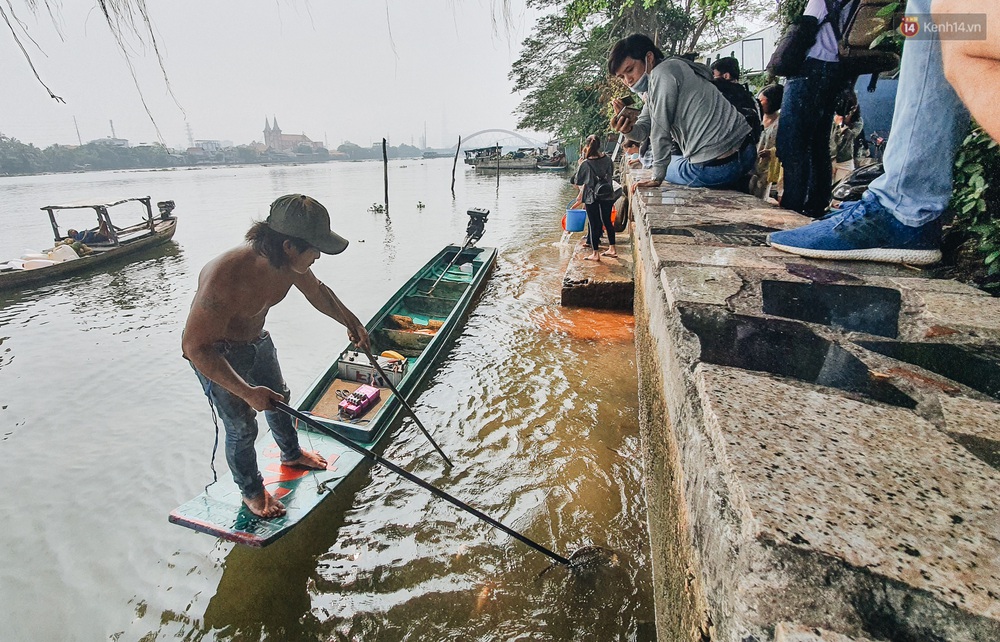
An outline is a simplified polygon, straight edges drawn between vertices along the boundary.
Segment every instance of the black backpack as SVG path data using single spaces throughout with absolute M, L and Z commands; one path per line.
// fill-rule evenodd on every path
M 843 0 L 839 3 L 834 0 L 825 0 L 829 21 L 837 39 L 839 60 L 843 71 L 849 76 L 872 75 L 867 91 L 874 92 L 879 74 L 899 68 L 900 58 L 895 52 L 872 46 L 879 35 L 886 31 L 891 31 L 893 25 L 898 23 L 903 14 L 898 2 L 890 0 Z
M 714 85 L 745 119 L 751 129 L 750 138 L 755 146 L 760 139 L 764 129 L 762 123 L 758 103 L 747 87 L 741 84 L 720 78 L 711 80 Z

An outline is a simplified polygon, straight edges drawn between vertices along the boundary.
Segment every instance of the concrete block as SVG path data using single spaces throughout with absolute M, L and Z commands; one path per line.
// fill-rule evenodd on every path
M 1000 332 L 1000 299 L 987 296 L 983 296 L 930 291 L 923 291 L 918 294 L 923 302 L 927 314 L 935 324 L 966 329 Z
M 795 623 L 781 622 L 776 626 L 774 642 L 871 642 L 870 638 L 850 637 L 815 627 L 809 627 Z
M 688 244 L 665 241 L 660 236 L 651 238 L 655 257 L 661 265 L 665 262 L 676 263 L 687 263 L 697 265 L 709 265 L 739 268 L 772 269 L 783 266 L 782 259 L 788 255 L 767 247 L 728 247 Z
M 977 288 L 952 280 L 921 278 L 911 278 L 895 277 L 890 280 L 903 289 L 919 292 L 930 292 L 989 297 L 989 294 Z
M 661 270 L 660 274 L 669 307 L 674 307 L 680 302 L 703 303 L 719 305 L 725 305 L 727 300 L 738 293 L 744 282 L 735 271 L 729 268 L 713 267 L 670 266 Z
M 911 411 L 857 401 L 805 384 L 796 384 L 745 371 L 702 364 L 697 367 L 698 388 L 704 402 L 706 426 L 726 471 L 732 498 L 745 504 L 739 514 L 750 515 L 757 539 L 796 549 L 801 553 L 840 560 L 854 573 L 878 574 L 915 595 L 928 594 L 941 603 L 994 623 L 1000 633 L 1000 475 Z M 788 577 L 795 592 L 822 591 L 822 577 Z M 914 612 L 907 615 L 912 622 L 939 617 L 935 614 Z
M 982 401 L 959 397 L 954 398 L 942 396 L 940 400 L 945 424 L 945 428 L 948 432 L 979 437 L 1000 443 L 1000 403 L 992 401 Z

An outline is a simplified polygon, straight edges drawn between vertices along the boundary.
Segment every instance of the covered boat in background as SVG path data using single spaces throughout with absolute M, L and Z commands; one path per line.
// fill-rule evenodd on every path
M 169 241 L 174 236 L 177 220 L 173 214 L 175 204 L 172 200 L 157 202 L 158 215 L 154 216 L 150 196 L 95 203 L 91 201 L 61 205 L 51 205 L 40 208 L 48 213 L 56 245 L 51 249 L 38 253 L 29 253 L 0 264 L 0 290 L 11 290 L 31 286 L 65 277 Z M 79 241 L 61 231 L 56 215 L 60 210 L 92 209 L 96 215 L 97 227 L 77 233 Z M 138 203 L 143 207 L 140 221 L 122 228 L 115 225 L 110 216 L 109 208 L 132 202 Z

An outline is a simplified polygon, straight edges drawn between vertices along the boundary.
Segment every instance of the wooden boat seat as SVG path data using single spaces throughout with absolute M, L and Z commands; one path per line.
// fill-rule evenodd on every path
M 433 287 L 433 296 L 454 300 L 458 300 L 464 294 L 467 289 L 467 283 L 463 282 L 453 282 L 446 280 L 440 280 L 435 286 L 435 279 L 421 279 L 416 289 L 419 292 L 427 292 Z
M 429 296 L 425 295 L 412 295 L 404 298 L 403 307 L 410 313 L 432 317 L 446 318 L 454 307 L 455 300 L 437 296 L 435 291 L 435 294 Z

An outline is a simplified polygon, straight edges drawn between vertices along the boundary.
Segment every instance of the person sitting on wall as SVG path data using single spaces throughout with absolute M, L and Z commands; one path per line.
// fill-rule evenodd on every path
M 773 84 L 764 88 L 757 97 L 764 113 L 762 123 L 764 130 L 758 145 L 758 155 L 757 166 L 754 177 L 751 181 L 751 193 L 762 199 L 766 199 L 770 196 L 771 186 L 781 181 L 781 167 L 780 162 L 776 156 L 776 140 L 780 119 L 780 111 L 783 94 L 783 86 L 779 84 Z
M 653 179 L 634 183 L 632 188 L 659 186 L 665 178 L 672 183 L 697 187 L 729 188 L 736 185 L 754 166 L 756 151 L 747 121 L 713 84 L 711 72 L 706 66 L 678 57 L 666 59 L 650 38 L 641 34 L 634 34 L 614 44 L 608 55 L 608 71 L 644 99 L 643 111 L 627 110 L 622 100 L 611 101 L 615 115 L 611 123 L 612 128 L 633 140 L 651 139 L 653 154 Z M 671 156 L 671 149 L 676 141 L 679 153 Z
M 623 145 L 623 149 L 627 160 L 627 166 L 631 169 L 638 169 L 643 167 L 640 152 L 640 144 L 638 141 L 630 140 L 626 140 Z

